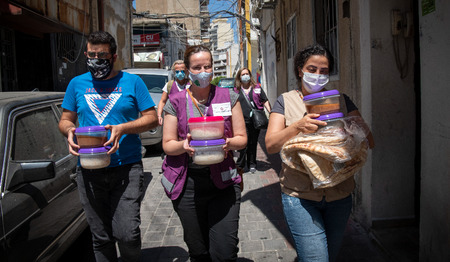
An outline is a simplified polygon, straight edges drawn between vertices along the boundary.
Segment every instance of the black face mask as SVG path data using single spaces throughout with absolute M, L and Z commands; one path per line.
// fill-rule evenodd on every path
M 108 59 L 87 58 L 87 65 L 90 72 L 93 78 L 97 80 L 102 80 L 106 78 L 111 74 L 113 67 L 113 63 L 111 63 L 109 59 Z

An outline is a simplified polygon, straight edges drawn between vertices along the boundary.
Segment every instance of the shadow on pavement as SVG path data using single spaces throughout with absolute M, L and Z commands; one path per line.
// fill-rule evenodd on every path
M 294 244 L 291 236 L 285 221 L 281 201 L 281 192 L 279 183 L 275 183 L 260 188 L 249 191 L 248 190 L 242 198 L 242 202 L 251 201 L 254 206 L 258 208 L 261 212 L 274 226 L 284 237 L 290 244 L 292 247 Z
M 187 252 L 183 248 L 176 246 L 165 246 L 161 247 L 157 247 L 153 248 L 142 249 L 141 257 L 144 258 L 149 258 L 151 259 L 145 261 L 168 261 L 185 262 L 189 261 L 189 256 Z M 169 258 L 173 258 L 175 260 L 167 259 Z

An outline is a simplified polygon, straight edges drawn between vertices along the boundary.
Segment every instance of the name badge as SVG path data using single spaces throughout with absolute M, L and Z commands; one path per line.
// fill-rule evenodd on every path
M 257 94 L 261 94 L 261 89 L 259 88 L 255 89 L 254 88 L 254 92 Z
M 232 114 L 231 110 L 231 106 L 230 102 L 225 102 L 227 103 L 222 103 L 212 104 L 212 107 L 214 116 L 231 116 Z

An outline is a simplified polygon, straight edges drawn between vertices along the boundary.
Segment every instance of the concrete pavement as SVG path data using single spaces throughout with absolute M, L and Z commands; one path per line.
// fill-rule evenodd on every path
M 242 196 L 239 231 L 239 246 L 238 261 L 286 261 L 291 262 L 296 260 L 296 253 L 293 247 L 293 243 L 283 217 L 278 176 L 280 161 L 278 154 L 274 155 L 266 155 L 264 149 L 264 132 L 261 133 L 257 159 L 258 163 L 258 170 L 255 174 L 244 173 L 244 189 Z M 187 247 L 184 242 L 181 224 L 177 215 L 174 211 L 171 203 L 165 194 L 160 182 L 161 178 L 161 167 L 162 161 L 160 157 L 144 158 L 145 183 L 147 187 L 141 210 L 142 226 L 141 224 L 143 261 L 189 261 Z M 362 227 L 351 219 L 347 226 L 344 241 L 338 261 L 368 261 L 379 262 L 390 261 L 384 252 L 376 244 Z

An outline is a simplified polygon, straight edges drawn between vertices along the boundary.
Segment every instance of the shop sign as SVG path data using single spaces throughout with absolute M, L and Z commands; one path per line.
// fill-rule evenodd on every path
M 133 35 L 133 46 L 142 46 L 155 45 L 159 45 L 160 43 L 160 38 L 159 34 L 140 34 L 138 35 Z

